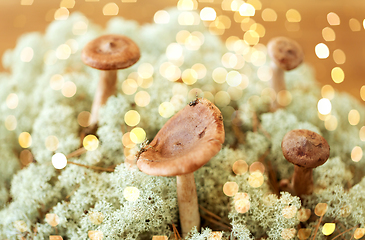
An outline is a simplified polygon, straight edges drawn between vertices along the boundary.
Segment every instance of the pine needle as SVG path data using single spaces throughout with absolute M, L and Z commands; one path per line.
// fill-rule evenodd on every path
M 253 127 L 253 132 L 257 132 L 258 127 L 259 123 L 258 124 L 258 119 L 257 115 L 255 111 L 252 112 Z
M 233 131 L 235 136 L 238 141 L 238 143 L 243 144 L 245 144 L 245 135 L 241 130 L 239 126 L 233 123 L 232 126 Z M 238 119 L 237 121 L 239 121 Z
M 69 161 L 66 162 L 69 164 L 71 164 L 87 168 L 100 171 L 114 172 L 114 169 L 108 168 L 98 167 L 94 166 L 90 166 L 82 164 Z
M 346 230 L 346 227 L 340 222 L 335 218 L 335 220 L 333 222 L 337 224 L 342 228 Z M 340 234 L 341 234 L 341 232 L 339 228 L 336 228 L 336 232 Z M 344 236 L 341 236 L 341 239 L 345 239 Z
M 223 220 L 222 218 L 208 210 L 199 204 L 199 208 L 206 213 L 219 221 L 220 221 L 226 224 L 230 225 L 230 223 Z
M 271 136 L 262 126 L 260 122 L 258 122 L 258 128 L 261 130 L 268 140 L 271 140 Z
M 79 183 L 74 190 L 73 188 L 73 190 L 70 194 L 65 197 L 66 202 L 76 191 L 77 191 L 80 186 Z
M 358 226 L 355 226 L 351 228 L 346 230 L 343 232 L 337 235 L 333 238 L 331 239 L 333 240 L 339 237 L 347 232 L 348 232 L 355 228 L 356 227 Z
M 114 172 L 114 168 L 106 168 L 93 166 L 83 165 L 85 164 L 76 163 L 71 161 L 67 161 L 68 164 L 71 164 L 87 168 L 100 171 Z M 65 157 L 68 159 L 79 156 L 87 152 L 87 150 L 83 147 L 82 147 L 72 152 Z
M 79 156 L 87 152 L 87 150 L 83 147 L 82 147 L 78 149 L 73 152 L 72 152 L 65 157 L 68 159 Z
M 174 223 L 172 223 L 172 225 L 175 237 L 176 240 L 180 240 L 181 238 L 181 237 Z
M 350 240 L 352 240 L 354 238 L 354 234 L 356 233 L 353 233 Z
M 264 164 L 265 164 L 265 168 L 269 169 L 268 170 L 269 183 L 274 193 L 278 196 L 279 196 L 279 185 L 277 179 L 276 172 L 273 167 L 270 161 L 265 161 L 267 156 L 270 152 L 270 149 L 267 149 L 264 154 L 260 157 L 258 161 Z
M 201 215 L 201 217 L 210 222 L 217 225 L 229 230 L 231 230 L 231 227 L 226 225 L 227 224 L 222 223 L 218 221 L 208 217 L 204 215 Z
M 314 240 L 318 231 L 319 227 L 324 215 L 323 214 L 320 218 L 318 223 L 315 229 L 314 235 L 312 239 L 313 240 Z

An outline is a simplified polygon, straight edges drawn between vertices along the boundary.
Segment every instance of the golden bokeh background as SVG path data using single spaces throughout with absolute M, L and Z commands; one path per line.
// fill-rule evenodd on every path
M 330 85 L 340 91 L 348 92 L 361 101 L 365 101 L 365 93 L 364 80 L 365 70 L 364 66 L 365 60 L 365 14 L 365 1 L 355 0 L 342 1 L 338 0 L 294 0 L 193 0 L 56 0 L 0 0 L 0 56 L 9 48 L 14 48 L 18 37 L 27 32 L 37 31 L 44 32 L 48 24 L 56 18 L 58 14 L 71 13 L 77 11 L 81 12 L 95 23 L 104 26 L 108 20 L 116 15 L 135 20 L 142 24 L 152 22 L 157 11 L 180 4 L 194 4 L 202 19 L 206 11 L 209 18 L 209 10 L 214 9 L 217 17 L 215 21 L 205 21 L 206 25 L 214 24 L 213 30 L 225 40 L 230 36 L 236 36 L 242 39 L 247 31 L 253 28 L 260 35 L 259 42 L 265 44 L 273 37 L 282 35 L 290 37 L 298 41 L 303 48 L 305 55 L 305 61 L 315 69 L 317 79 L 321 85 Z M 252 15 L 253 10 L 255 15 L 243 18 L 242 14 Z M 1 66 L 0 71 L 8 71 Z

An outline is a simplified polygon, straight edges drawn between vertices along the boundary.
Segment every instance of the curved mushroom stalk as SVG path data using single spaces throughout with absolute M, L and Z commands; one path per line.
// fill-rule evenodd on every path
M 153 140 L 138 157 L 137 164 L 138 168 L 143 172 L 150 175 L 161 176 L 177 176 L 177 189 L 180 220 L 183 237 L 195 226 L 200 229 L 200 217 L 199 213 L 196 189 L 193 173 L 195 171 L 205 164 L 215 155 L 219 152 L 224 141 L 224 132 L 223 119 L 220 110 L 208 100 L 199 98 L 192 102 L 168 120 L 161 130 L 157 134 Z
M 267 47 L 270 58 L 272 59 L 271 66 L 273 77 L 272 75 L 271 84 L 273 89 L 277 94 L 281 91 L 286 89 L 285 84 L 285 80 L 284 76 L 285 72 L 294 69 L 302 63 L 304 56 L 303 52 L 299 44 L 295 41 L 291 39 L 284 37 L 276 37 L 269 41 Z M 272 105 L 272 111 L 274 111 L 282 106 L 275 100 Z
M 285 73 L 284 70 L 276 65 L 275 62 L 271 62 L 270 65 L 272 72 L 271 87 L 274 89 L 276 93 L 280 93 L 279 92 L 286 89 L 286 86 L 284 76 Z
M 132 40 L 125 36 L 119 35 L 104 35 L 88 43 L 84 48 L 82 52 L 82 61 L 88 66 L 104 71 L 101 71 L 99 83 L 95 94 L 91 111 L 91 116 L 89 120 L 89 129 L 95 129 L 98 121 L 100 107 L 105 104 L 110 96 L 115 94 L 116 90 L 117 74 L 117 70 L 130 67 L 138 61 L 140 57 L 140 52 L 138 46 Z
M 99 110 L 101 106 L 105 105 L 109 97 L 115 94 L 116 93 L 117 71 L 115 70 L 111 70 L 109 71 L 101 71 L 100 76 L 100 78 L 97 89 L 95 93 L 94 98 L 92 105 L 91 111 L 91 115 L 89 119 L 89 126 L 94 126 L 97 124 L 99 115 Z

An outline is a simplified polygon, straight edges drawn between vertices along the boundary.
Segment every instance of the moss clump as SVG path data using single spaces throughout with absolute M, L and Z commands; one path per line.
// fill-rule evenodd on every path
M 199 203 L 203 208 L 202 229 L 193 229 L 187 238 L 192 240 L 211 239 L 214 234 L 221 234 L 223 239 L 280 239 L 296 234 L 298 225 L 312 229 L 313 238 L 317 218 L 314 214 L 307 220 L 299 223 L 299 210 L 308 209 L 312 214 L 318 203 L 327 203 L 328 209 L 323 218 L 325 222 L 337 221 L 340 231 L 356 226 L 365 227 L 365 199 L 364 160 L 350 156 L 355 146 L 365 149 L 365 142 L 359 138 L 360 125 L 352 126 L 347 119 L 350 110 L 357 109 L 362 120 L 365 116 L 365 107 L 346 94 L 335 93 L 330 117 L 338 124 L 335 130 L 328 128 L 326 121 L 319 118 L 316 107 L 321 95 L 310 68 L 304 65 L 286 74 L 287 89 L 293 98 L 288 106 L 275 112 L 269 110 L 274 95 L 267 82 L 259 79 L 257 72 L 269 69 L 269 62 L 259 67 L 247 61 L 241 69 L 225 68 L 221 57 L 226 53 L 237 54 L 246 59 L 250 59 L 251 49 L 240 41 L 229 51 L 218 37 L 210 34 L 203 24 L 184 26 L 178 24 L 180 10 L 170 9 L 170 22 L 164 25 L 152 24 L 140 26 L 135 22 L 119 18 L 112 19 L 105 30 L 90 22 L 81 14 L 72 14 L 67 20 L 52 22 L 44 35 L 33 33 L 24 35 L 13 50 L 8 50 L 3 57 L 3 64 L 11 73 L 0 73 L 0 239 L 46 239 L 57 232 L 47 221 L 47 213 L 58 215 L 57 234 L 69 239 L 87 239 L 90 231 L 100 231 L 106 239 L 150 239 L 155 235 L 173 236 L 173 225 L 179 227 L 175 177 L 153 177 L 140 172 L 135 165 L 134 156 L 141 147 L 128 136 L 135 126 L 129 126 L 124 119 L 126 113 L 131 110 L 137 111 L 140 117 L 136 126 L 144 129 L 147 139 L 151 140 L 168 119 L 197 96 L 214 101 L 223 114 L 226 134 L 226 140 L 220 152 L 194 174 L 197 186 Z M 80 135 L 85 129 L 78 124 L 79 113 L 90 110 L 99 77 L 99 71 L 83 65 L 80 60 L 82 47 L 95 37 L 108 33 L 126 34 L 140 46 L 142 55 L 138 63 L 118 73 L 117 91 L 101 109 L 97 132 L 99 148 L 68 160 L 77 164 L 113 168 L 115 172 L 104 172 L 69 164 L 65 169 L 55 170 L 50 159 L 57 151 L 67 155 L 80 147 Z M 314 170 L 314 193 L 301 199 L 277 188 L 279 180 L 290 179 L 294 167 L 282 156 L 281 141 L 287 131 L 303 127 L 323 135 L 331 146 L 331 156 L 327 163 Z M 34 163 L 23 164 L 19 157 L 22 149 L 17 139 L 22 132 L 31 133 L 32 141 L 28 149 L 34 158 Z M 234 168 L 236 161 L 244 162 L 248 167 L 257 164 L 264 167 L 259 173 L 251 170 L 237 172 Z M 56 50 L 62 44 L 66 44 L 72 52 L 67 60 L 57 58 Z M 27 47 L 33 48 L 34 55 L 30 62 L 19 62 L 21 52 Z M 80 35 L 73 30 L 73 25 L 80 22 L 87 23 L 87 31 Z M 19 103 L 14 109 L 7 105 L 8 94 L 16 94 Z M 46 141 L 51 135 L 57 139 L 56 147 L 47 148 Z M 189 36 L 186 41 L 177 43 L 176 35 L 184 33 Z M 232 183 L 237 191 L 224 192 L 225 183 Z M 67 84 L 77 89 L 74 95 L 65 94 Z M 228 74 L 236 74 L 239 85 L 229 82 Z M 266 52 L 264 45 L 257 45 L 254 50 Z M 208 210 L 221 224 L 212 223 Z M 315 239 L 326 239 L 319 230 Z M 351 230 L 343 237 L 351 238 Z M 188 80 L 196 83 L 184 84 Z

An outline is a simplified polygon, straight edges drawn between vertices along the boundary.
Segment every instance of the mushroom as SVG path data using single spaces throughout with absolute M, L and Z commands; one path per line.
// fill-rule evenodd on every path
M 312 169 L 325 163 L 329 157 L 330 151 L 330 147 L 324 137 L 312 131 L 304 129 L 297 129 L 288 132 L 284 137 L 281 144 L 283 154 L 287 161 L 294 164 L 294 173 L 289 187 L 295 195 L 299 196 L 312 194 L 313 190 L 313 182 Z
M 140 57 L 140 52 L 138 47 L 134 41 L 127 37 L 122 35 L 104 35 L 89 42 L 82 50 L 82 61 L 89 66 L 101 70 L 99 83 L 93 101 L 89 123 L 90 128 L 92 129 L 96 127 L 98 120 L 100 107 L 105 104 L 110 96 L 115 94 L 116 90 L 117 70 L 130 67 L 138 61 Z
M 137 166 L 143 172 L 150 175 L 159 176 L 176 176 L 177 186 L 177 194 L 179 211 L 181 228 L 183 237 L 195 226 L 200 229 L 200 219 L 195 182 L 193 172 L 200 168 L 219 152 L 224 141 L 225 136 L 222 115 L 218 108 L 206 99 L 198 98 L 181 110 L 170 119 L 166 123 L 160 130 L 150 144 L 142 150 L 137 160 Z
M 294 69 L 303 62 L 304 55 L 302 49 L 299 44 L 295 41 L 291 39 L 284 37 L 277 37 L 270 40 L 267 46 L 269 56 L 272 60 L 271 64 L 272 74 L 271 84 L 273 89 L 276 93 L 286 89 L 284 75 L 284 71 L 288 71 Z M 277 108 L 281 107 L 275 99 L 272 105 L 272 109 L 274 112 Z

